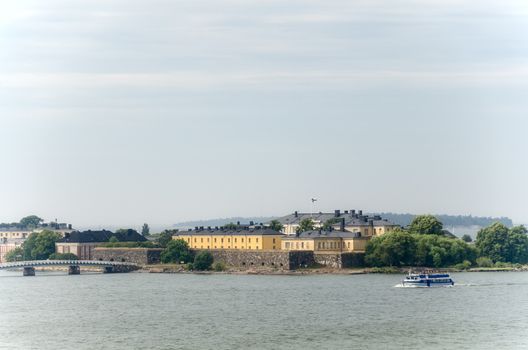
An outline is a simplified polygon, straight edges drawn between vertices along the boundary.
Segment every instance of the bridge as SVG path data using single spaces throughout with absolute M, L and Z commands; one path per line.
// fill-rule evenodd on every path
M 80 274 L 80 266 L 102 267 L 104 273 L 125 272 L 129 272 L 140 268 L 139 264 L 128 262 L 105 261 L 87 260 L 36 260 L 34 261 L 21 261 L 5 263 L 0 264 L 0 270 L 17 269 L 23 268 L 23 276 L 35 276 L 35 267 L 62 266 L 68 266 L 68 274 L 73 275 Z

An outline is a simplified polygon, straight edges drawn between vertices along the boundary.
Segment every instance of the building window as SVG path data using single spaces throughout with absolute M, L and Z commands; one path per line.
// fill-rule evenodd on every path
M 203 238 L 201 238 L 201 243 L 203 243 Z
M 221 237 L 221 243 L 225 242 L 224 241 L 223 237 L 222 239 Z
M 301 242 L 301 248 L 305 249 L 304 248 L 304 242 Z
M 347 243 L 348 248 L 350 248 L 350 242 Z
M 215 239 L 217 238 L 214 238 L 214 242 L 215 244 L 217 240 Z
M 256 242 L 258 243 L 258 238 L 256 238 Z
M 248 238 L 248 243 L 251 243 L 251 238 Z
M 274 237 L 273 239 L 273 243 L 276 243 L 276 241 Z
M 242 244 L 244 242 L 244 238 L 242 238 L 241 240 Z

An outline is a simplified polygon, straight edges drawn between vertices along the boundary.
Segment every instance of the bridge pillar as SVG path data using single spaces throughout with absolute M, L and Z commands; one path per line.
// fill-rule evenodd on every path
M 33 267 L 24 267 L 23 270 L 23 276 L 35 276 L 35 268 Z
M 80 273 L 80 266 L 74 265 L 70 266 L 69 265 L 68 274 L 71 275 L 79 275 Z
M 114 271 L 114 270 L 113 266 L 105 266 L 104 269 L 104 271 L 102 272 L 107 273 L 113 273 Z

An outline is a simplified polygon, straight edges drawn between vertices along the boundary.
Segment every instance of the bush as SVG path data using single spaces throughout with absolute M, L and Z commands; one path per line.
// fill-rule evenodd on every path
M 78 258 L 75 254 L 71 253 L 54 253 L 49 256 L 49 260 L 78 260 Z
M 193 257 L 188 245 L 185 241 L 181 239 L 176 239 L 178 240 L 173 240 L 168 243 L 167 246 L 161 255 L 161 263 L 187 263 L 192 261 Z
M 469 269 L 472 265 L 470 261 L 466 260 L 462 261 L 464 262 L 455 265 L 455 268 L 461 270 L 465 270 Z
M 512 264 L 511 263 L 507 263 L 498 261 L 498 262 L 495 263 L 494 267 L 497 268 L 508 268 L 512 267 Z
M 197 254 L 194 260 L 193 268 L 200 271 L 210 270 L 213 262 L 213 257 L 210 252 L 206 251 L 202 251 Z
M 226 270 L 226 265 L 222 262 L 215 262 L 212 267 L 213 267 L 213 270 L 217 272 L 221 272 Z
M 491 268 L 494 265 L 491 259 L 487 257 L 481 257 L 477 258 L 476 262 L 479 267 Z
M 185 267 L 186 270 L 188 271 L 192 271 L 194 268 L 193 263 L 187 263 Z

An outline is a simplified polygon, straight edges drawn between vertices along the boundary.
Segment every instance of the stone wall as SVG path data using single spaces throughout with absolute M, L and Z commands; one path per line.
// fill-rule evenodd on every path
M 339 268 L 364 267 L 364 253 L 314 253 L 314 259 L 316 263 L 325 266 L 335 268 Z
M 208 250 L 213 256 L 215 262 L 224 262 L 228 267 L 259 269 L 273 269 L 290 270 L 302 267 L 314 265 L 313 252 L 301 251 L 260 251 L 238 250 Z
M 154 264 L 160 263 L 160 256 L 163 249 L 155 248 L 112 248 L 96 247 L 93 252 L 93 260 L 108 261 L 131 262 L 141 265 Z

